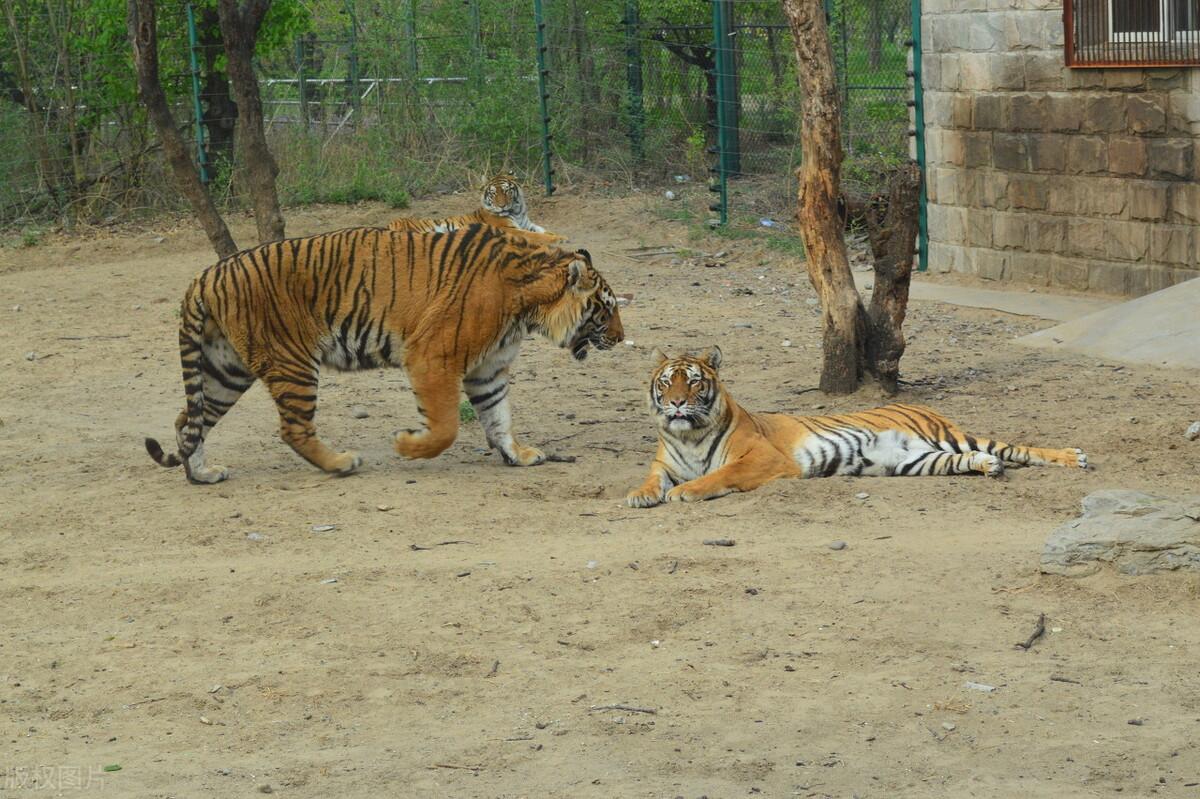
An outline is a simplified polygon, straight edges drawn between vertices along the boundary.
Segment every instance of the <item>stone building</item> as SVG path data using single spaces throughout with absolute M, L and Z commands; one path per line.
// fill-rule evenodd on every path
M 1075 0 L 1047 0 L 923 0 L 922 35 L 926 125 L 929 270 L 975 274 L 982 278 L 1137 296 L 1200 275 L 1200 29 L 1199 0 L 1151 0 L 1140 4 L 1160 15 L 1129 24 L 1129 0 Z M 1075 63 L 1167 63 L 1161 66 L 1067 67 L 1068 58 Z

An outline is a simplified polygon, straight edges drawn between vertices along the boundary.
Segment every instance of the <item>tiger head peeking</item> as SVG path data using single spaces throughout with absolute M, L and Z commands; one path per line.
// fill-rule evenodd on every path
M 523 189 L 512 173 L 503 173 L 492 178 L 483 188 L 481 198 L 481 205 L 484 210 L 494 215 L 511 219 L 518 228 L 543 232 L 531 223 L 528 217 L 528 209 Z
M 698 356 L 683 356 L 671 358 L 658 349 L 653 352 L 658 365 L 652 375 L 649 391 L 650 407 L 661 430 L 673 436 L 687 438 L 702 436 L 711 427 L 724 417 L 726 410 L 725 390 L 720 382 L 717 371 L 721 362 L 721 350 L 715 346 Z
M 583 248 L 572 253 L 576 257 L 569 264 L 567 272 L 567 289 L 556 303 L 537 310 L 530 326 L 542 332 L 562 347 L 570 350 L 573 357 L 581 361 L 587 357 L 589 345 L 601 350 L 610 349 L 624 339 L 623 329 L 617 306 L 616 296 L 600 273 L 593 267 L 590 254 Z

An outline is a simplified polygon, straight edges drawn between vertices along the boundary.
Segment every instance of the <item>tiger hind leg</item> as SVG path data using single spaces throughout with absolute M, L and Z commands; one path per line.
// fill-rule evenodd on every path
M 1050 464 L 1087 469 L 1088 465 L 1087 455 L 1080 449 L 1075 448 L 1059 449 L 1017 446 L 994 440 L 974 438 L 968 436 L 964 439 L 971 449 L 997 456 L 1007 465 L 1020 466 L 1037 466 Z
M 274 400 L 280 417 L 280 436 L 299 455 L 310 463 L 326 472 L 341 476 L 353 473 L 362 463 L 361 457 L 355 452 L 337 452 L 331 449 L 317 436 L 315 422 L 318 380 L 315 370 L 297 375 L 298 365 L 293 365 L 286 373 L 275 369 L 262 377 Z
M 938 476 L 973 473 L 978 473 L 995 478 L 1003 477 L 1004 463 L 999 457 L 985 452 L 971 451 L 963 453 L 934 449 L 912 451 L 894 466 L 892 474 L 899 476 Z
M 545 462 L 545 454 L 536 448 L 521 445 L 511 433 L 512 421 L 508 398 L 509 384 L 508 363 L 511 357 L 506 363 L 488 362 L 475 369 L 464 378 L 463 387 L 482 426 L 489 446 L 499 451 L 506 464 L 512 466 L 532 466 Z
M 202 377 L 204 402 L 203 415 L 204 423 L 200 443 L 184 463 L 187 476 L 192 483 L 211 484 L 221 482 L 229 477 L 230 472 L 226 467 L 206 464 L 204 445 L 209 433 L 244 393 L 255 381 L 255 377 L 247 370 L 243 361 L 224 336 L 217 335 L 203 343 Z M 177 436 L 181 447 L 184 439 L 187 416 L 186 409 L 176 420 Z

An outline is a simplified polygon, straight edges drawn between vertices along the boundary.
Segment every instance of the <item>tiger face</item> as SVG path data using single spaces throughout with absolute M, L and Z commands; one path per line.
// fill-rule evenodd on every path
M 624 340 L 623 326 L 619 315 L 616 296 L 605 280 L 592 265 L 589 252 L 581 249 L 575 254 L 584 256 L 584 261 L 577 260 L 572 263 L 568 281 L 570 290 L 582 304 L 578 323 L 567 345 L 575 359 L 581 361 L 586 358 L 589 345 L 601 350 L 608 350 Z
M 516 219 L 522 219 L 527 212 L 524 192 L 514 176 L 510 173 L 495 176 L 484 188 L 481 199 L 481 205 L 487 212 L 500 216 Z
M 670 358 L 659 350 L 654 351 L 659 363 L 652 376 L 649 393 L 650 406 L 660 427 L 665 431 L 677 434 L 705 430 L 716 422 L 724 411 L 724 390 L 716 373 L 721 361 L 721 350 L 714 346 L 698 357 L 686 356 Z

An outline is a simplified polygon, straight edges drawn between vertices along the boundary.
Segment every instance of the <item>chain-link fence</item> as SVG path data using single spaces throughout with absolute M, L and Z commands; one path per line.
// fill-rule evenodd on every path
M 379 199 L 401 206 L 409 194 L 473 184 L 501 168 L 512 168 L 548 190 L 596 172 L 626 184 L 707 180 L 714 189 L 712 217 L 738 225 L 789 217 L 794 204 L 794 167 L 799 163 L 799 93 L 791 35 L 778 3 L 765 0 L 465 0 L 366 4 L 361 0 L 300 5 L 299 0 L 276 0 L 259 41 L 258 57 L 268 137 L 281 169 L 280 194 L 285 203 Z M 121 4 L 56 0 L 57 5 L 12 0 L 29 15 L 0 21 L 24 51 L 0 59 L 0 85 L 11 99 L 0 110 L 0 222 L 74 215 L 115 216 L 133 209 L 178 204 L 158 164 L 153 136 L 136 104 Z M 881 187 L 886 172 L 909 155 L 911 82 L 907 70 L 912 0 L 827 0 L 830 31 L 842 95 L 847 183 L 868 194 Z M 180 125 L 187 128 L 206 178 L 221 202 L 238 202 L 233 133 L 238 113 L 225 80 L 215 7 L 199 4 L 159 3 L 163 79 Z M 78 34 L 63 39 L 36 31 L 62 2 L 91 14 L 91 32 L 107 45 L 62 56 L 63 47 L 80 47 Z M 64 75 L 60 63 L 81 63 L 78 74 Z M 10 89 L 31 86 L 28 96 Z

